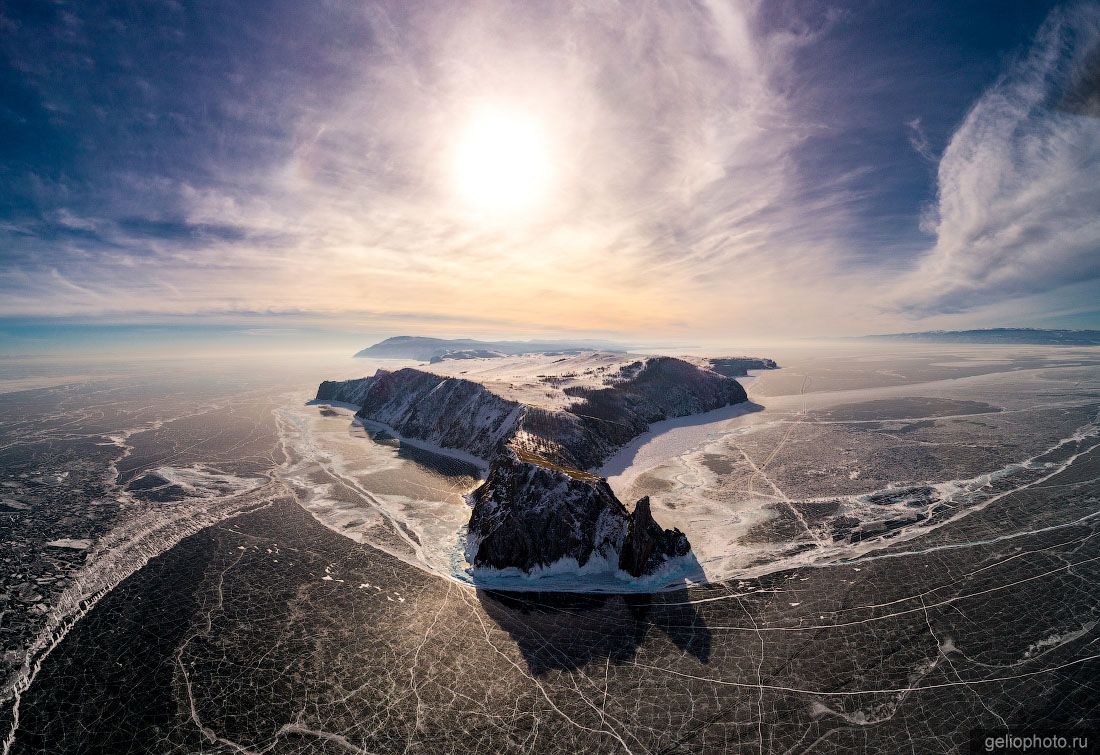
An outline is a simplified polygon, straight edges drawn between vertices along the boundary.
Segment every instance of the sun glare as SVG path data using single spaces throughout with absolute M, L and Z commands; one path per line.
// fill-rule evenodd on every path
M 552 173 L 549 146 L 540 123 L 534 118 L 521 113 L 498 109 L 484 109 L 474 113 L 459 134 L 452 165 L 454 186 L 459 198 L 470 208 L 483 213 L 500 216 L 509 216 L 536 209 L 546 196 Z

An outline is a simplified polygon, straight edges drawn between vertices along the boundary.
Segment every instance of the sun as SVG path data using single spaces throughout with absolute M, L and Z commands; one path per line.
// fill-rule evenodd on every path
M 542 125 L 537 118 L 523 113 L 495 107 L 488 107 L 475 111 L 459 131 L 453 154 L 452 177 L 456 194 L 467 208 L 489 216 L 510 217 L 537 210 L 546 199 L 552 176 L 552 163 L 548 142 Z

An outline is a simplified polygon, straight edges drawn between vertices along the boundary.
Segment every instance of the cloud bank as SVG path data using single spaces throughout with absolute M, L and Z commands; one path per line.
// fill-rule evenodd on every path
M 894 291 L 901 307 L 918 314 L 965 311 L 1021 295 L 1041 293 L 1100 278 L 1100 10 L 1093 4 L 1055 11 L 1040 30 L 1031 50 L 1011 67 L 993 87 L 979 99 L 951 139 L 938 166 L 938 195 L 931 220 L 937 243 Z

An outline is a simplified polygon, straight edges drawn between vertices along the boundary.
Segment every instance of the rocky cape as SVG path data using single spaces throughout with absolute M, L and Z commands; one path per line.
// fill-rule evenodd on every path
M 504 398 L 475 380 L 407 368 L 393 371 L 379 370 L 373 377 L 320 384 L 316 399 L 359 405 L 357 417 L 389 426 L 403 436 L 485 459 L 489 469 L 486 479 L 469 497 L 473 510 L 468 528 L 466 557 L 474 567 L 530 571 L 574 560 L 579 570 L 617 569 L 636 577 L 653 573 L 671 560 L 691 552 L 685 534 L 661 528 L 652 518 L 648 499 L 641 499 L 630 512 L 616 497 L 605 480 L 584 470 L 599 467 L 608 456 L 657 421 L 709 411 L 748 400 L 743 387 L 735 380 L 705 366 L 670 357 L 651 357 L 626 363 L 596 384 L 564 388 L 571 400 L 564 409 L 551 409 Z

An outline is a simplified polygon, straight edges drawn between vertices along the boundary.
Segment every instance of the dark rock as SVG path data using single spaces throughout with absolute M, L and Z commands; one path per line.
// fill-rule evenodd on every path
M 364 390 L 374 381 L 374 377 L 342 381 L 324 381 L 319 385 L 315 400 L 324 401 L 336 401 L 348 403 L 356 403 L 356 399 L 361 397 Z
M 650 507 L 650 498 L 646 496 L 639 500 L 631 517 L 619 560 L 620 568 L 636 577 L 650 573 L 667 560 L 686 555 L 690 550 L 690 545 L 685 535 L 677 529 L 670 530 L 664 529 L 653 520 Z
M 630 364 L 605 388 L 568 388 L 565 393 L 581 400 L 565 410 L 550 410 L 505 399 L 481 384 L 461 378 L 443 376 L 411 368 L 392 371 L 380 370 L 372 377 L 340 382 L 326 381 L 318 386 L 317 401 L 337 401 L 361 406 L 357 416 L 388 425 L 406 437 L 420 439 L 442 447 L 458 449 L 491 462 L 504 444 L 520 447 L 554 463 L 580 469 L 595 468 L 620 447 L 648 429 L 651 423 L 670 418 L 696 414 L 747 401 L 745 390 L 736 380 L 673 357 L 653 357 Z
M 552 564 L 564 558 L 574 558 L 581 568 L 597 557 L 606 561 L 609 568 L 617 567 L 636 577 L 651 573 L 668 560 L 690 553 L 690 543 L 680 530 L 664 530 L 652 518 L 649 497 L 642 498 L 630 514 L 602 478 L 577 470 L 561 467 L 542 460 L 508 452 L 495 461 L 485 482 L 470 495 L 474 506 L 468 530 L 467 560 L 478 567 L 517 568 L 525 571 Z
M 727 357 L 723 358 L 712 358 L 708 360 L 712 369 L 719 374 L 729 377 L 742 377 L 747 376 L 749 370 L 777 369 L 779 367 L 774 360 L 766 358 L 746 357 Z
M 467 560 L 476 566 L 500 568 L 516 567 L 526 572 L 571 556 L 582 567 L 595 555 L 613 561 L 617 556 L 629 523 L 629 515 L 603 479 L 579 471 L 522 460 L 515 452 L 505 452 L 493 463 L 486 481 L 471 494 L 473 509 L 467 535 Z
M 522 413 L 520 404 L 502 398 L 482 385 L 465 379 L 442 376 L 411 368 L 394 371 L 379 370 L 371 377 L 340 382 L 325 381 L 320 384 L 315 400 L 348 403 L 359 406 L 358 417 L 388 426 L 406 437 L 422 440 L 442 447 L 461 450 L 481 459 L 493 459 L 507 438 L 515 432 Z

